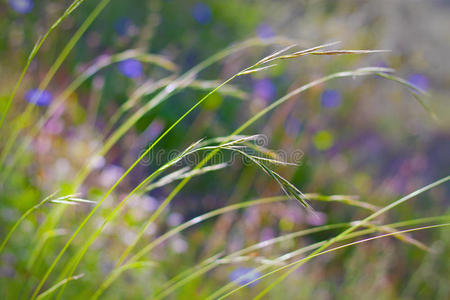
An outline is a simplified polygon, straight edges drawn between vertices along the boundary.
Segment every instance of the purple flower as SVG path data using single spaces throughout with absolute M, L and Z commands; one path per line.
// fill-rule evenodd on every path
M 271 26 L 265 23 L 263 23 L 257 26 L 256 32 L 259 38 L 262 39 L 267 39 L 271 38 L 275 36 L 275 33 Z
M 45 90 L 34 89 L 30 89 L 25 95 L 25 98 L 27 102 L 34 104 L 38 106 L 47 106 L 51 103 L 52 99 L 53 98 L 51 93 Z
M 408 82 L 425 91 L 429 89 L 429 82 L 428 78 L 424 75 L 422 74 L 417 73 L 410 75 L 408 78 Z
M 198 24 L 205 25 L 211 22 L 212 18 L 212 12 L 210 8 L 207 4 L 201 3 L 196 3 L 192 9 L 191 13 L 194 19 Z
M 118 68 L 121 73 L 125 76 L 130 78 L 134 78 L 138 77 L 142 75 L 143 71 L 142 63 L 139 61 L 135 59 L 127 59 L 118 63 Z
M 119 19 L 114 23 L 114 28 L 116 32 L 119 36 L 123 36 L 130 35 L 134 25 L 131 19 L 130 19 L 126 17 L 123 17 Z
M 271 80 L 267 78 L 263 79 L 256 80 L 253 87 L 254 89 L 254 95 L 258 98 L 265 100 L 266 102 L 270 101 L 274 99 L 276 95 L 276 90 L 275 86 Z
M 326 108 L 332 108 L 337 107 L 341 104 L 342 98 L 340 93 L 336 90 L 324 90 L 321 96 L 321 105 Z
M 34 5 L 33 1 L 31 0 L 9 0 L 9 4 L 12 9 L 18 13 L 23 14 L 29 13 L 32 9 Z
M 236 283 L 240 285 L 244 285 L 251 282 L 261 276 L 261 274 L 253 269 L 254 268 L 239 267 L 232 271 L 229 275 L 229 280 Z M 256 281 L 250 284 L 249 285 L 249 286 L 253 286 L 255 285 L 260 281 Z

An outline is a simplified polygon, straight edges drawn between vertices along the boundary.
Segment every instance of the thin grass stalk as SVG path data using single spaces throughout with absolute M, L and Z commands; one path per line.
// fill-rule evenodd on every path
M 71 276 L 75 270 L 82 258 L 85 254 L 92 243 L 100 234 L 103 229 L 117 214 L 125 204 L 128 199 L 132 196 L 139 190 L 146 186 L 152 179 L 165 170 L 179 161 L 184 157 L 191 154 L 205 149 L 210 150 L 215 148 L 213 146 L 209 146 L 200 148 L 195 148 L 202 143 L 199 141 L 193 144 L 177 157 L 173 159 L 169 162 L 165 164 L 139 184 L 135 189 L 126 196 L 112 212 L 108 215 L 103 223 L 94 233 L 88 240 L 80 250 L 75 254 L 74 258 L 67 263 L 66 267 L 60 275 L 60 279 L 66 277 L 67 272 Z M 246 141 L 250 140 L 254 138 L 254 135 L 249 137 L 241 138 L 229 143 L 230 144 L 236 144 L 242 141 Z M 60 296 L 61 294 L 64 289 L 60 289 Z
M 284 261 L 318 248 L 323 245 L 327 242 L 326 240 L 319 242 L 315 243 L 283 255 L 275 260 L 281 259 L 280 260 Z M 429 218 L 417 219 L 412 220 L 399 222 L 386 225 L 390 227 L 395 228 L 414 225 L 426 223 L 432 221 L 442 220 L 442 217 L 433 217 Z M 232 294 L 228 291 L 239 285 L 233 282 L 230 282 L 206 298 L 207 300 L 218 299 L 222 299 Z M 364 229 L 356 232 L 352 232 L 341 240 L 342 241 L 351 239 L 357 237 L 375 232 L 377 230 L 374 228 L 370 228 L 368 229 Z M 255 271 L 262 272 L 266 270 L 271 267 L 266 265 L 258 268 Z M 408 231 L 397 231 L 388 233 L 389 234 L 395 236 L 398 234 L 403 234 Z M 277 272 L 276 270 L 263 275 L 264 276 L 270 276 L 266 274 Z M 262 276 L 254 281 L 261 280 Z M 283 268 L 287 267 L 290 264 L 283 266 Z M 444 220 L 448 221 L 448 217 Z M 438 224 L 437 226 L 442 225 Z M 224 295 L 221 297 L 219 296 Z
M 399 77 L 395 76 L 391 74 L 380 73 L 378 76 L 394 81 L 409 88 L 411 91 L 413 95 L 419 103 L 431 116 L 434 120 L 439 121 L 439 119 L 435 112 L 433 110 L 425 101 L 420 95 L 424 95 L 429 97 L 429 94 L 427 92 L 423 90 L 419 87 Z
M 130 258 L 128 263 L 132 263 L 140 259 L 158 245 L 162 243 L 171 237 L 192 226 L 218 215 L 238 209 L 256 205 L 270 203 L 280 201 L 290 200 L 291 198 L 284 196 L 279 196 L 244 202 L 227 206 L 204 214 L 182 224 L 181 224 L 157 238 L 137 253 L 137 254 Z M 376 211 L 378 207 L 366 205 L 367 203 L 356 200 L 349 196 L 336 195 L 328 196 L 316 194 L 304 194 L 309 199 L 314 199 L 320 201 L 328 201 L 332 202 L 334 201 L 346 203 L 346 204 L 367 209 L 371 211 Z M 402 236 L 397 237 L 402 240 L 413 244 L 424 250 L 428 249 L 414 239 L 407 239 Z M 108 287 L 105 282 L 111 282 L 110 278 L 111 274 L 104 282 L 101 286 L 100 290 L 97 290 L 94 298 L 100 296 L 104 289 Z M 370 224 L 376 229 L 381 231 L 380 227 Z M 392 230 L 392 228 L 386 226 L 383 230 Z M 427 218 L 426 221 L 430 221 L 437 218 Z M 118 274 L 114 274 L 115 278 L 117 278 Z M 249 248 L 253 251 L 256 249 Z
M 367 73 L 368 69 L 364 69 L 364 72 L 360 73 L 361 68 L 352 72 L 351 71 L 335 73 L 316 80 L 293 91 L 282 97 L 258 113 L 233 132 L 230 136 L 234 136 L 238 135 L 247 128 L 263 116 L 294 96 L 312 87 L 333 79 L 343 77 L 350 77 L 358 75 L 369 75 L 372 73 Z M 132 250 L 137 243 L 137 241 L 141 238 L 148 227 L 160 214 L 171 201 L 187 183 L 191 177 L 186 177 L 179 183 L 147 221 L 137 236 L 135 241 L 126 249 L 124 253 L 118 261 L 116 266 L 120 265 L 124 261 L 126 257 Z M 220 149 L 217 149 L 210 152 L 194 169 L 195 170 L 204 166 Z M 227 142 L 225 139 L 220 145 L 221 146 Z M 374 68 L 378 71 L 379 71 L 379 68 Z
M 104 156 L 117 141 L 144 115 L 161 103 L 166 100 L 175 93 L 189 85 L 201 71 L 220 60 L 234 53 L 253 46 L 268 45 L 259 39 L 250 39 L 228 48 L 215 54 L 194 67 L 176 79 L 153 98 L 132 115 L 112 133 L 104 143 L 96 155 Z M 74 182 L 75 187 L 78 187 L 85 179 L 90 172 L 92 167 L 89 163 L 76 175 Z M 224 83 L 221 84 L 205 97 L 208 97 L 236 77 L 237 77 L 237 73 Z M 119 110 L 118 115 L 113 116 L 113 120 L 118 120 L 123 110 Z M 274 38 L 273 43 L 285 43 L 285 40 L 275 39 Z M 246 69 L 246 70 L 252 68 L 253 66 Z
M 80 275 L 72 276 L 69 278 L 67 278 L 59 282 L 49 289 L 42 293 L 37 297 L 37 300 L 43 299 L 44 298 L 48 296 L 62 286 L 69 282 L 69 281 L 78 280 L 78 279 L 83 277 L 85 275 L 83 274 L 78 274 Z
M 285 39 L 275 38 L 263 43 L 260 39 L 252 39 L 239 43 L 224 50 L 219 52 L 205 60 L 193 68 L 185 74 L 183 78 L 193 78 L 197 73 L 223 58 L 241 50 L 254 46 L 272 44 L 282 44 L 288 41 Z M 92 166 L 88 165 L 79 172 L 75 177 L 73 190 L 76 191 L 81 184 L 90 172 Z M 61 217 L 63 213 L 65 208 L 61 206 L 52 213 L 49 223 L 47 222 L 42 225 L 51 229 L 56 225 L 58 221 Z M 214 90 L 217 91 L 218 87 Z M 213 93 L 213 92 L 207 95 L 207 96 Z M 170 127 L 169 131 L 172 129 Z
M 21 73 L 17 82 L 14 87 L 12 92 L 9 98 L 0 118 L 0 130 L 2 126 L 13 100 L 22 81 L 28 69 L 31 62 L 34 58 L 44 42 L 53 30 L 58 27 L 58 25 L 76 9 L 80 5 L 87 0 L 74 0 L 72 4 L 67 8 L 61 17 L 56 20 L 50 27 L 44 35 L 44 36 L 37 41 L 34 46 L 28 57 L 24 67 Z
M 33 293 L 31 299 L 34 300 L 50 274 L 65 252 L 74 239 L 89 220 L 103 202 L 115 189 L 120 183 L 135 167 L 153 148 L 157 143 L 161 140 L 179 123 L 197 107 L 203 103 L 208 97 L 216 92 L 220 88 L 240 75 L 240 73 L 236 73 L 221 84 L 198 101 L 179 118 L 150 145 L 147 149 L 124 173 L 114 184 L 85 218 L 79 226 L 74 232 L 70 239 L 65 244 L 44 275 L 42 279 Z M 257 63 L 241 71 L 242 72 L 246 71 L 257 66 Z
M 63 271 L 60 274 L 60 279 L 66 277 L 66 274 L 72 275 L 79 263 L 86 253 L 93 242 L 100 234 L 104 228 L 118 213 L 124 206 L 129 199 L 136 193 L 148 184 L 148 183 L 165 170 L 176 163 L 186 155 L 188 155 L 197 150 L 189 150 L 194 147 L 195 147 L 196 143 L 190 146 L 190 147 L 177 157 L 173 159 L 148 176 L 148 177 L 136 186 L 114 209 L 105 219 L 101 225 L 90 237 L 67 264 Z M 63 290 L 62 288 L 60 294 Z
M 309 260 L 313 258 L 351 246 L 382 238 L 416 231 L 436 228 L 450 226 L 450 223 L 446 223 L 444 224 L 433 225 L 416 228 L 409 229 L 381 235 L 365 239 L 360 240 L 340 246 L 328 250 L 320 251 L 315 251 L 311 254 L 304 258 L 268 273 L 265 274 L 259 278 L 254 281 L 267 277 L 271 275 L 276 272 L 278 272 L 285 269 L 290 268 L 289 270 L 295 269 L 296 265 Z M 236 291 L 240 289 L 245 286 L 242 286 L 217 299 L 223 299 L 229 296 Z M 260 299 L 259 295 L 253 299 Z
M 322 231 L 351 226 L 351 222 L 349 223 L 343 223 L 320 226 L 284 235 L 258 243 L 243 249 L 234 252 L 221 259 L 217 259 L 213 261 L 207 266 L 196 272 L 186 272 L 186 278 L 179 279 L 176 275 L 175 280 L 171 280 L 161 289 L 161 293 L 157 295 L 155 299 L 159 299 L 163 298 L 174 291 L 177 288 L 197 277 L 211 270 L 215 267 L 225 263 L 223 262 L 229 260 L 232 262 L 232 258 L 241 256 L 280 242 L 287 240 Z M 327 241 L 322 241 L 296 250 L 288 254 L 285 254 L 274 261 L 281 262 L 319 247 Z M 393 228 L 406 226 L 440 220 L 449 220 L 449 218 L 436 217 L 432 217 L 403 222 L 399 222 L 386 225 L 389 228 Z M 228 290 L 237 285 L 231 281 L 206 299 L 215 299 Z M 374 225 L 373 227 L 356 232 L 354 236 L 349 236 L 345 239 L 349 239 L 377 231 L 377 230 L 381 232 L 380 227 Z M 269 265 L 263 265 L 256 271 L 261 272 L 272 266 Z
M 159 237 L 146 246 L 142 249 L 136 254 L 130 258 L 130 261 L 136 261 L 140 259 L 145 255 L 150 252 L 153 248 L 162 243 L 171 237 L 192 226 L 211 218 L 225 213 L 252 206 L 257 205 L 265 204 L 275 202 L 292 200 L 287 196 L 279 196 L 277 197 L 273 197 L 265 198 L 233 204 L 222 208 L 217 209 L 194 218 L 186 222 L 175 227 L 169 231 Z M 322 201 L 327 198 L 327 196 L 315 194 L 311 193 L 312 194 L 305 194 L 309 199 Z M 340 196 L 336 197 L 330 196 L 326 201 L 335 201 L 331 198 L 338 199 L 345 199 L 351 197 L 344 196 Z M 359 201 L 355 200 L 355 202 L 358 203 Z
M 61 65 L 75 45 L 104 8 L 111 0 L 102 0 L 94 9 L 89 15 L 83 23 L 66 45 L 56 60 L 52 65 L 50 69 L 47 73 L 44 79 L 39 86 L 39 89 L 42 90 L 46 88 L 54 76 Z M 17 125 L 14 129 L 11 135 L 8 139 L 0 157 L 0 166 L 4 165 L 5 160 L 9 152 L 13 146 L 22 128 L 22 119 L 27 120 L 32 111 L 35 107 L 33 104 L 29 103 L 24 111 L 17 121 Z M 0 122 L 0 128 L 3 120 L 3 116 Z M 80 4 L 86 0 L 79 0 Z M 26 70 L 28 67 L 29 61 L 27 63 Z M 19 80 L 21 81 L 23 77 Z M 9 106 L 6 107 L 9 109 Z
M 149 54 L 142 53 L 136 50 L 128 50 L 111 56 L 106 59 L 103 59 L 89 67 L 83 72 L 68 86 L 64 90 L 60 95 L 55 102 L 45 113 L 43 117 L 41 117 L 36 126 L 33 126 L 25 141 L 21 143 L 17 150 L 14 153 L 14 157 L 9 162 L 6 170 L 1 174 L 3 178 L 7 178 L 10 171 L 12 171 L 15 165 L 28 148 L 34 139 L 42 129 L 50 118 L 73 93 L 89 78 L 99 71 L 115 63 L 131 58 L 142 60 L 148 63 L 150 62 L 154 64 L 173 72 L 176 68 L 170 61 L 159 55 Z M 9 154 L 6 150 L 5 158 Z
M 31 298 L 34 299 L 37 295 L 53 269 L 54 269 L 56 265 L 71 243 L 102 203 L 120 183 L 134 168 L 151 150 L 155 145 L 192 111 L 210 96 L 223 86 L 239 75 L 235 74 L 201 99 L 184 114 L 154 141 L 146 151 L 132 164 L 107 192 L 83 221 L 75 231 L 54 260 L 33 293 Z M 227 53 L 220 53 L 221 55 L 217 54 L 192 69 L 191 72 L 201 69 L 204 65 L 208 65 L 210 61 L 214 61 L 216 58 L 219 59 Z M 76 187 L 82 182 L 89 172 L 90 171 L 84 172 L 82 170 L 81 175 L 82 180 L 76 180 Z M 56 218 L 57 220 L 62 213 L 63 209 L 59 209 L 56 214 Z
M 273 109 L 278 105 L 284 102 L 297 93 L 299 93 L 313 86 L 335 78 L 360 75 L 370 75 L 374 70 L 379 72 L 381 68 L 365 68 L 350 72 L 341 72 L 330 75 L 310 83 L 296 90 L 281 98 L 265 109 L 247 122 L 240 128 L 233 133 L 232 136 L 238 135 L 242 131 L 263 115 Z M 191 177 L 187 177 L 178 185 L 152 215 L 141 230 L 132 244 L 126 249 L 117 262 L 116 267 L 120 266 L 125 259 L 143 235 L 148 226 L 153 222 L 170 202 L 171 200 Z M 212 151 L 195 169 L 201 168 L 219 149 Z M 256 66 L 252 66 L 241 72 L 248 70 Z M 239 73 L 230 79 L 230 80 L 239 75 Z M 223 142 L 222 145 L 226 143 L 227 142 Z
M 7 243 L 17 228 L 21 223 L 29 215 L 49 201 L 57 192 L 56 192 L 52 194 L 43 199 L 43 200 L 34 206 L 29 209 L 24 213 L 22 215 L 15 223 L 10 230 L 4 239 L 1 245 L 0 246 L 0 253 L 1 253 Z
M 53 262 L 46 273 L 33 294 L 32 298 L 33 300 L 56 265 L 75 237 L 99 207 L 101 204 L 112 192 L 117 186 L 151 150 L 154 146 L 180 122 L 198 106 L 217 90 L 235 78 L 241 75 L 241 72 L 245 72 L 258 66 L 259 62 L 251 66 L 232 76 L 216 88 L 201 99 L 195 104 L 176 121 L 157 139 L 153 143 L 125 172 L 107 192 L 83 221 L 73 234 Z M 170 202 L 172 194 L 175 195 L 188 180 L 190 178 L 186 178 L 187 180 L 183 180 L 180 184 L 158 208 L 150 218 L 148 224 L 154 220 Z M 366 75 L 371 70 L 364 69 L 360 69 L 353 72 L 344 72 L 333 74 L 335 76 L 347 76 Z M 131 251 L 134 246 L 134 242 L 124 253 Z M 212 155 L 208 156 L 206 161 L 215 154 L 213 150 Z M 122 261 L 126 256 L 122 256 L 118 261 Z M 139 237 L 144 233 L 141 231 Z M 386 71 L 386 69 L 382 68 L 382 70 Z M 326 81 L 325 79 L 320 82 Z M 290 47 L 284 49 L 286 50 Z M 375 68 L 379 70 L 380 68 Z
M 164 133 L 159 136 L 152 144 L 124 173 L 114 184 L 106 193 L 75 231 L 71 237 L 60 252 L 51 265 L 36 289 L 31 298 L 34 299 L 39 291 L 54 268 L 73 240 L 88 221 L 107 197 L 111 194 L 120 183 L 135 167 L 151 150 L 151 149 L 180 122 L 192 111 L 218 89 L 233 79 L 236 75 L 227 80 L 214 90 L 209 93 L 199 101 L 193 106 L 167 129 Z
M 161 291 L 155 295 L 150 296 L 149 298 L 157 300 L 165 297 L 172 293 L 177 289 L 192 280 L 210 271 L 216 267 L 228 262 L 232 263 L 235 259 L 241 257 L 246 254 L 254 252 L 256 250 L 261 249 L 279 242 L 285 241 L 313 233 L 315 233 L 349 226 L 349 223 L 326 225 L 291 233 L 261 242 L 237 251 L 214 261 L 207 265 L 187 274 L 187 276 L 179 280 L 171 280 L 159 290 Z
M 156 239 L 137 253 L 137 254 L 130 258 L 129 263 L 137 261 L 149 252 L 155 247 L 175 235 L 186 229 L 202 222 L 213 217 L 232 211 L 247 207 L 282 201 L 286 201 L 292 199 L 286 196 L 279 196 L 277 197 L 272 197 L 259 199 L 235 204 L 225 207 L 217 209 L 194 218 L 184 223 L 177 226 Z M 316 199 L 320 201 L 335 201 L 344 202 L 344 200 L 350 200 L 351 205 L 368 209 L 365 203 L 355 200 L 351 196 L 339 195 L 327 196 L 314 193 L 315 194 L 304 194 L 311 199 Z M 111 273 L 105 281 L 106 282 L 111 282 L 110 276 L 119 276 L 115 273 Z M 100 292 L 96 292 L 97 296 L 101 295 L 101 290 Z
M 339 240 L 368 222 L 390 210 L 395 207 L 418 195 L 450 180 L 450 176 L 447 176 L 430 184 L 407 195 L 399 199 L 370 215 L 361 221 L 358 222 L 332 239 L 305 258 L 289 266 L 293 268 L 291 268 L 272 282 L 272 283 L 261 292 L 257 295 L 256 299 L 260 299 L 262 297 L 285 278 L 314 256 L 327 248 Z M 243 286 L 237 289 L 226 295 L 228 296 L 242 288 Z M 277 271 L 285 270 L 285 267 L 277 270 Z

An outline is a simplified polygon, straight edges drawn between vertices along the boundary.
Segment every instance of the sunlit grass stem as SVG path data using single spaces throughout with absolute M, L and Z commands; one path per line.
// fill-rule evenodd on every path
M 258 295 L 255 299 L 259 299 L 269 292 L 270 290 L 302 265 L 309 261 L 312 258 L 323 251 L 331 245 L 339 241 L 346 236 L 364 224 L 383 214 L 388 211 L 397 206 L 416 196 L 450 180 L 450 176 L 447 176 L 430 184 L 407 195 L 395 201 L 372 214 L 367 217 L 361 221 L 359 221 L 355 224 L 341 233 L 329 240 L 329 241 L 302 260 L 295 262 L 291 264 L 275 270 L 260 277 L 260 279 L 268 276 L 272 274 L 283 270 L 289 267 L 289 270 L 275 279 L 262 291 Z M 223 298 L 232 294 L 236 292 L 248 284 L 246 284 L 226 294 Z

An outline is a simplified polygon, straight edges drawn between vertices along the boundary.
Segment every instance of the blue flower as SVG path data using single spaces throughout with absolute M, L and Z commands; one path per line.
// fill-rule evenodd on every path
M 118 63 L 118 68 L 121 73 L 125 76 L 130 78 L 134 78 L 138 77 L 142 75 L 143 71 L 142 63 L 139 61 L 135 59 L 127 59 Z
M 193 17 L 196 22 L 202 25 L 205 25 L 211 22 L 212 18 L 212 12 L 209 6 L 203 3 L 198 3 L 193 6 L 191 13 Z
M 274 99 L 276 95 L 276 90 L 275 86 L 271 80 L 267 78 L 256 80 L 253 87 L 254 89 L 254 95 L 259 98 L 265 100 L 266 102 L 270 101 Z
M 429 82 L 428 78 L 424 75 L 422 74 L 417 73 L 410 75 L 408 78 L 408 82 L 416 86 L 424 91 L 427 91 L 429 88 Z
M 12 9 L 18 13 L 23 14 L 29 13 L 32 9 L 34 5 L 33 0 L 9 0 L 9 4 Z
M 114 23 L 114 28 L 116 32 L 119 36 L 124 36 L 129 35 L 131 30 L 133 26 L 133 23 L 131 19 L 124 17 L 123 17 L 119 19 Z
M 253 282 L 248 286 L 252 286 L 256 285 L 259 281 L 251 282 L 261 276 L 261 274 L 253 269 L 254 268 L 239 267 L 232 271 L 229 275 L 229 280 L 236 283 L 240 285 L 244 285 Z
M 321 96 L 321 104 L 323 107 L 330 108 L 338 107 L 341 103 L 342 99 L 341 94 L 336 90 L 324 90 Z
M 275 33 L 272 27 L 264 22 L 257 27 L 256 32 L 259 38 L 262 39 L 267 39 L 271 38 L 275 36 Z
M 52 99 L 52 95 L 49 91 L 36 89 L 31 89 L 25 94 L 25 98 L 27 102 L 34 104 L 38 106 L 47 106 L 51 103 Z

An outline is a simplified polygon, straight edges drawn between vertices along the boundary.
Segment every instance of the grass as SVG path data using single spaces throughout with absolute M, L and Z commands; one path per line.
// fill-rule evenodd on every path
M 405 196 L 375 212 L 362 220 L 357 222 L 352 226 L 328 241 L 323 245 L 305 258 L 280 268 L 264 275 L 261 278 L 268 276 L 276 272 L 281 271 L 287 268 L 291 268 L 289 270 L 275 280 L 259 294 L 256 298 L 260 298 L 266 294 L 276 285 L 289 275 L 297 268 L 316 256 L 339 249 L 339 247 L 328 250 L 325 249 L 348 235 L 358 228 L 363 225 L 393 208 L 424 192 L 450 180 L 450 175 L 419 189 L 410 194 Z M 225 297 L 237 291 L 250 283 L 248 283 L 230 292 L 223 297 Z M 397 233 L 391 233 L 383 236 L 390 236 Z M 446 224 L 441 224 L 435 226 L 449 226 Z M 365 240 L 360 241 L 364 242 Z
M 90 283 L 85 292 L 92 299 L 100 298 L 126 272 L 159 267 L 158 257 L 148 258 L 155 248 L 193 226 L 219 216 L 246 208 L 291 201 L 301 204 L 295 208 L 314 214 L 310 201 L 337 202 L 372 213 L 359 221 L 329 224 L 288 233 L 227 254 L 221 252 L 207 258 L 184 271 L 178 270 L 177 275 L 160 283 L 162 288 L 149 296 L 152 300 L 165 298 L 220 266 L 250 261 L 258 263 L 257 272 L 268 272 L 240 286 L 231 282 L 214 290 L 206 299 L 227 298 L 245 287 L 275 274 L 267 286 L 256 295 L 255 300 L 263 297 L 301 266 L 313 258 L 345 248 L 374 240 L 392 236 L 411 247 L 415 247 L 423 251 L 433 251 L 429 246 L 406 234 L 416 231 L 448 227 L 448 215 L 406 220 L 385 225 L 379 217 L 407 201 L 448 181 L 450 176 L 444 177 L 389 204 L 381 207 L 358 199 L 353 196 L 333 195 L 329 196 L 318 193 L 304 193 L 292 182 L 281 175 L 277 168 L 291 166 L 291 162 L 264 155 L 269 151 L 253 143 L 257 135 L 242 135 L 271 112 L 302 94 L 335 79 L 376 76 L 398 83 L 406 87 L 434 119 L 438 119 L 424 98 L 426 93 L 406 80 L 392 74 L 394 70 L 380 67 L 361 67 L 346 71 L 333 72 L 293 88 L 287 93 L 259 110 L 228 135 L 221 138 L 200 140 L 191 144 L 178 155 L 159 166 L 124 195 L 110 210 L 102 211 L 107 199 L 116 195 L 119 185 L 127 179 L 152 150 L 161 145 L 180 123 L 192 116 L 209 99 L 221 92 L 239 97 L 246 96 L 245 92 L 230 84 L 234 81 L 267 72 L 285 61 L 307 56 L 365 55 L 383 52 L 386 50 L 324 50 L 337 44 L 329 43 L 302 50 L 292 50 L 296 45 L 291 45 L 264 57 L 255 63 L 236 72 L 221 83 L 214 80 L 200 80 L 196 78 L 200 72 L 225 58 L 252 47 L 286 44 L 286 39 L 275 39 L 265 43 L 258 39 L 251 39 L 222 50 L 179 76 L 179 67 L 163 56 L 132 50 L 125 51 L 93 64 L 72 81 L 55 102 L 30 130 L 26 140 L 19 138 L 33 117 L 34 106 L 30 104 L 13 119 L 11 130 L 4 141 L 0 159 L 2 186 L 17 172 L 16 165 L 21 163 L 27 150 L 56 110 L 89 78 L 101 70 L 122 60 L 133 58 L 155 65 L 170 73 L 157 82 L 147 82 L 138 87 L 109 120 L 102 146 L 86 159 L 86 164 L 74 175 L 70 193 L 54 193 L 25 211 L 12 226 L 0 244 L 0 253 L 6 249 L 11 239 L 21 237 L 17 229 L 31 216 L 49 205 L 52 210 L 43 212 L 45 219 L 36 233 L 37 238 L 26 246 L 31 249 L 26 266 L 29 273 L 37 273 L 38 281 L 35 286 L 29 274 L 23 279 L 27 282 L 19 293 L 25 298 L 31 290 L 30 299 L 65 298 L 64 293 L 74 283 L 87 277 L 83 269 L 76 275 L 79 265 L 90 251 L 95 251 L 92 246 L 118 217 L 131 199 L 141 197 L 150 191 L 178 182 L 153 213 L 146 217 L 132 241 L 123 249 L 118 250 L 114 266 L 97 282 Z M 214 156 L 223 151 L 241 155 L 269 177 L 285 195 L 232 204 L 200 215 L 169 230 L 150 241 L 142 240 L 150 227 L 158 221 L 174 199 L 193 177 L 200 176 L 231 167 L 225 163 L 209 164 Z M 93 172 L 92 159 L 109 153 L 142 118 L 175 95 L 191 88 L 209 91 L 172 122 L 129 166 L 118 179 L 114 181 L 98 201 L 91 201 L 74 195 Z M 331 238 L 307 245 L 274 258 L 252 257 L 251 253 L 272 245 L 312 234 L 321 233 L 341 228 L 347 228 Z M 39 85 L 40 90 L 46 88 L 77 43 L 110 1 L 101 0 L 65 46 Z M 84 0 L 79 0 L 72 3 L 36 44 L 28 57 L 24 68 L 6 103 L 0 122 L 0 130 L 17 92 L 32 61 L 47 38 Z M 60 230 L 59 225 L 70 204 L 85 205 L 86 213 L 77 217 L 77 226 L 72 230 Z M 190 156 L 199 153 L 206 153 L 203 159 L 193 167 L 178 168 L 177 163 Z M 49 240 L 69 236 L 61 248 L 55 251 L 45 247 Z M 335 244 L 375 232 L 381 234 L 329 248 Z M 397 228 L 433 222 L 437 224 L 401 230 Z M 90 222 L 101 213 L 101 222 L 95 226 Z M 80 234 L 84 241 L 74 243 Z M 60 264 L 62 269 L 52 277 Z M 147 102 L 141 102 L 144 97 L 151 97 Z M 12 151 L 19 141 L 18 151 Z M 300 259 L 295 258 L 309 252 L 306 256 Z M 41 267 L 38 261 L 47 261 Z

